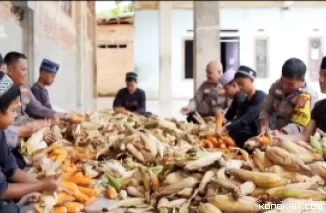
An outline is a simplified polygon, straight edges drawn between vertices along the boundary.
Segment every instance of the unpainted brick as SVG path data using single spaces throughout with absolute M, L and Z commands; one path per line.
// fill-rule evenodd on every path
M 100 26 L 97 26 L 97 39 L 102 41 L 107 40 L 128 40 L 127 48 L 115 49 L 107 48 L 105 49 L 97 48 L 97 92 L 102 95 L 105 94 L 115 95 L 120 88 L 125 86 L 125 74 L 130 71 L 133 71 L 134 67 L 133 51 L 134 51 L 133 45 L 134 27 L 133 25 L 104 25 Z

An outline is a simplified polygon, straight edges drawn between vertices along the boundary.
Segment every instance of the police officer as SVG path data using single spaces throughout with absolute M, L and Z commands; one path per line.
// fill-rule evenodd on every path
M 8 71 L 8 74 L 12 79 L 15 84 L 20 86 L 21 92 L 21 107 L 17 118 L 14 125 L 8 126 L 10 127 L 4 131 L 6 135 L 8 144 L 11 149 L 16 159 L 17 163 L 20 168 L 24 168 L 26 164 L 23 158 L 20 153 L 19 146 L 19 137 L 26 138 L 30 137 L 33 133 L 39 129 L 44 125 L 44 121 L 34 121 L 33 118 L 43 118 L 52 119 L 57 122 L 60 118 L 62 119 L 70 117 L 68 114 L 60 113 L 54 111 L 41 105 L 35 98 L 30 89 L 25 85 L 27 73 L 27 59 L 25 55 L 17 52 L 9 52 L 4 59 L 6 63 Z
M 201 84 L 195 95 L 193 99 L 189 101 L 189 104 L 181 109 L 181 113 L 184 115 L 187 115 L 187 121 L 197 123 L 193 116 L 195 111 L 197 111 L 201 117 L 205 117 L 214 116 L 217 109 L 221 109 L 225 110 L 228 106 L 228 100 L 224 93 L 223 86 L 219 83 L 223 70 L 222 64 L 215 61 L 211 61 L 206 67 L 206 74 L 207 80 Z
M 44 106 L 51 109 L 51 106 L 48 91 L 45 87 L 52 85 L 55 79 L 55 77 L 59 69 L 59 65 L 56 63 L 47 59 L 43 59 L 43 60 L 40 67 L 40 75 L 38 80 L 31 88 L 31 90 L 35 98 Z
M 322 132 L 326 132 L 326 99 L 321 99 L 323 100 L 318 101 L 314 106 L 311 113 L 311 119 L 309 123 L 304 129 L 302 132 L 295 134 L 289 135 L 279 134 L 279 132 L 274 131 L 274 137 L 277 138 L 285 139 L 290 140 L 297 140 L 308 141 L 310 136 L 314 134 L 317 129 L 324 131 Z M 319 80 L 321 92 L 326 95 L 326 56 L 324 57 L 323 57 L 320 69 L 319 76 Z
M 304 127 L 308 124 L 311 118 L 311 110 L 318 98 L 317 93 L 309 86 L 305 80 L 306 66 L 302 60 L 295 58 L 290 58 L 282 65 L 282 75 L 280 79 L 273 83 L 269 91 L 268 97 L 260 114 L 260 133 L 265 134 L 270 128 L 273 129 L 279 130 L 286 134 L 294 134 L 302 131 Z

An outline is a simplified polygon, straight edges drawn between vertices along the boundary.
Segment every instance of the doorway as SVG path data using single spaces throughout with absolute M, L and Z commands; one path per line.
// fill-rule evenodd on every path
M 239 37 L 221 37 L 221 52 L 220 54 L 221 58 L 220 59 L 223 66 L 223 72 L 228 71 L 226 70 L 232 69 L 237 70 L 237 69 L 240 64 L 240 42 Z M 194 74 L 193 59 L 193 40 L 191 39 L 186 39 L 188 40 L 184 40 L 184 56 L 183 60 L 184 68 L 184 73 L 183 75 L 185 79 L 193 79 Z

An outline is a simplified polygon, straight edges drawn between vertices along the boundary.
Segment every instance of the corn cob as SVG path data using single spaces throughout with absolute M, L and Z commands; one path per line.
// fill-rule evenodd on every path
M 228 172 L 229 173 L 236 178 L 243 181 L 249 181 L 253 182 L 256 186 L 267 188 L 270 188 L 285 185 L 289 183 L 290 183 L 290 181 L 279 176 L 278 174 L 266 172 L 264 173 L 258 172 L 254 172 L 241 169 L 229 169 Z
M 311 164 L 308 165 L 311 169 L 321 177 L 324 179 L 326 179 L 326 162 L 322 161 L 319 161 L 315 162 Z
M 189 170 L 195 170 L 200 169 L 204 167 L 208 166 L 214 163 L 223 157 L 223 153 L 219 152 L 208 152 L 199 158 L 199 159 L 191 161 L 186 164 L 185 168 Z
M 193 188 L 197 185 L 199 181 L 196 178 L 192 177 L 187 177 L 173 184 L 167 186 L 161 187 L 159 191 L 157 193 L 158 196 L 161 196 L 174 194 L 185 188 Z
M 277 147 L 267 147 L 266 152 L 266 156 L 274 163 L 281 166 L 285 167 L 287 170 L 301 173 L 307 175 L 311 176 L 314 175 L 314 172 L 299 159 L 292 154 L 281 148 Z
M 218 208 L 213 205 L 209 203 L 201 203 L 198 208 L 198 213 L 222 213 L 222 211 L 218 209 Z
M 253 213 L 260 212 L 260 210 L 258 204 L 257 204 L 255 199 L 246 199 L 246 197 L 240 198 L 238 200 L 234 200 L 232 195 L 228 194 L 230 195 L 216 195 L 208 198 L 208 202 L 210 203 L 221 210 L 221 211 L 237 213 Z

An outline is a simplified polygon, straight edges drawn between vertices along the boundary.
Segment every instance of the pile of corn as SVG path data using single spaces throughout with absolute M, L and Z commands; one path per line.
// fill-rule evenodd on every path
M 29 148 L 34 152 L 26 154 L 29 159 L 34 162 L 30 172 L 42 177 L 56 174 L 62 185 L 62 190 L 53 195 L 45 194 L 35 206 L 35 212 L 43 213 L 60 212 L 76 213 L 81 211 L 94 201 L 98 197 L 106 197 L 117 201 L 105 210 L 112 212 L 121 208 L 128 212 L 156 212 L 163 213 L 174 212 L 185 213 L 192 212 L 215 213 L 223 212 L 228 213 L 248 213 L 263 212 L 259 205 L 282 202 L 288 198 L 309 199 L 320 201 L 326 200 L 326 193 L 324 189 L 324 178 L 326 178 L 326 162 L 324 162 L 326 150 L 326 139 L 317 132 L 311 139 L 311 143 L 285 141 L 281 143 L 273 142 L 262 142 L 263 138 L 258 139 L 264 145 L 261 149 L 257 149 L 250 155 L 243 150 L 237 148 L 229 142 L 233 150 L 242 154 L 242 160 L 235 160 L 236 155 L 231 155 L 212 148 L 203 149 L 200 143 L 204 140 L 220 140 L 211 136 L 216 124 L 207 124 L 207 132 L 198 134 L 198 126 L 175 121 L 156 118 L 145 118 L 134 115 L 128 116 L 120 114 L 99 112 L 94 114 L 80 124 L 68 125 L 52 129 L 61 139 L 56 143 L 45 149 Z M 29 141 L 25 146 L 30 147 L 40 141 Z M 230 138 L 223 138 L 224 144 Z M 98 210 L 103 209 L 99 205 Z

